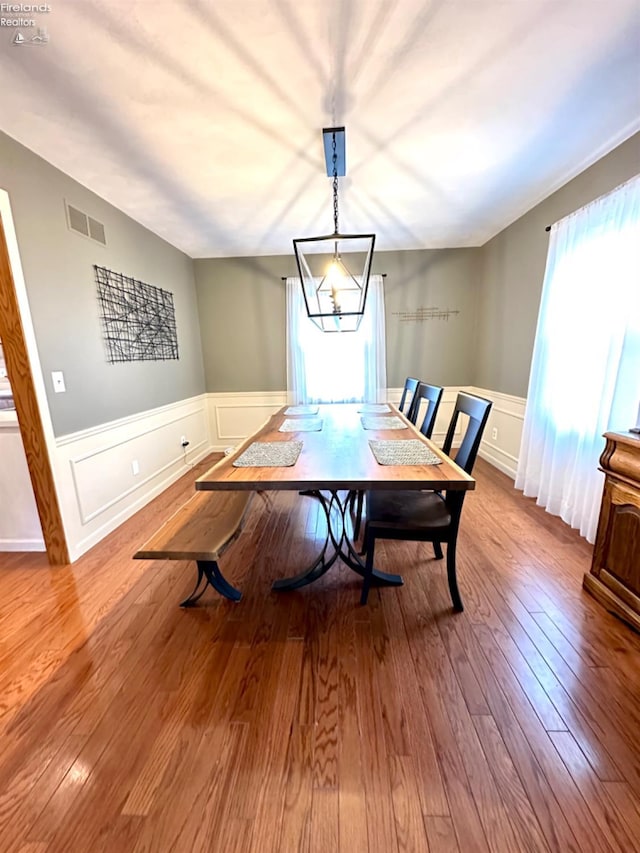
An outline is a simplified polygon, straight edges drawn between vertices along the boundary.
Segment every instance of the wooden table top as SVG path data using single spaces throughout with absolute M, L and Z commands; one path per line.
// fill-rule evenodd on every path
M 361 421 L 360 404 L 326 404 L 319 407 L 318 417 L 323 421 L 322 430 L 314 432 L 278 432 L 285 418 L 294 417 L 285 415 L 286 406 L 273 415 L 259 430 L 196 481 L 196 490 L 286 490 L 399 489 L 470 490 L 475 488 L 475 481 L 414 427 L 391 403 L 391 414 L 401 418 L 407 425 L 407 430 L 365 430 Z M 443 460 L 436 465 L 382 465 L 377 462 L 368 444 L 369 439 L 404 440 L 418 438 Z M 253 441 L 272 442 L 292 440 L 303 441 L 303 447 L 295 465 L 287 467 L 234 467 L 233 462 Z M 372 417 L 386 417 L 373 413 L 365 413 Z

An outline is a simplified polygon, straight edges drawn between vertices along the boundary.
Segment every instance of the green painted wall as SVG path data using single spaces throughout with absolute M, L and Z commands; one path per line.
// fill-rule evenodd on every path
M 55 433 L 62 435 L 205 392 L 283 391 L 286 387 L 285 328 L 286 312 L 283 276 L 296 275 L 293 254 L 279 257 L 206 259 L 194 261 L 4 134 L 0 133 L 0 187 L 9 192 Z M 385 273 L 388 384 L 398 387 L 410 373 L 442 385 L 474 385 L 525 397 L 548 241 L 544 227 L 631 177 L 640 170 L 640 137 L 638 133 L 526 214 L 482 248 L 375 253 L 374 272 Z M 93 272 L 94 262 L 169 290 L 174 294 L 180 352 L 179 361 L 107 364 L 102 338 Z M 105 224 L 108 243 L 106 248 L 68 230 L 64 206 L 65 199 Z M 50 372 L 63 370 L 68 393 L 52 394 Z M 416 320 L 418 309 L 449 311 L 448 319 Z
M 486 244 L 481 250 L 479 274 L 478 323 L 478 343 L 472 382 L 477 386 L 518 396 L 526 396 L 549 239 L 545 227 L 609 191 L 640 172 L 640 134 L 636 134 L 543 201 Z
M 477 275 L 479 258 L 477 249 L 441 250 L 376 253 L 373 272 L 386 273 L 385 286 L 388 382 L 390 386 L 402 385 L 407 374 L 418 375 L 439 384 L 470 384 L 473 371 L 478 286 Z M 283 391 L 286 387 L 286 313 L 284 276 L 297 274 L 293 255 L 280 257 L 205 259 L 195 261 L 196 281 L 207 391 L 214 392 Z M 406 317 L 421 308 L 449 309 L 449 318 L 415 321 Z
M 60 436 L 205 392 L 192 259 L 172 246 L 4 134 L 0 132 L 0 187 L 9 193 L 30 306 L 55 434 Z M 178 334 L 179 360 L 107 364 L 102 336 L 93 267 L 95 263 L 173 292 Z M 107 248 L 67 229 L 64 199 L 105 225 Z M 67 393 L 54 394 L 51 385 L 51 370 L 64 372 Z

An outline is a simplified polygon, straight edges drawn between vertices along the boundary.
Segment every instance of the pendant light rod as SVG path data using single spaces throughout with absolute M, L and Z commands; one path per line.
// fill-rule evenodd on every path
M 345 126 L 340 127 L 324 128 L 322 132 L 327 176 L 334 177 L 333 142 L 335 136 L 336 154 L 335 170 L 338 177 L 343 177 L 346 175 L 345 130 Z

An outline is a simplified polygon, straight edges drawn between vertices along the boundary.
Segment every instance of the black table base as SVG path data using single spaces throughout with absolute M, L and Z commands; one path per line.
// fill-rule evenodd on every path
M 317 499 L 324 512 L 327 523 L 326 539 L 319 555 L 306 570 L 295 576 L 275 581 L 272 586 L 273 591 L 288 591 L 300 588 L 317 580 L 325 574 L 334 564 L 339 559 L 361 577 L 365 577 L 365 566 L 353 545 L 347 531 L 347 508 L 352 499 L 354 492 L 348 492 L 345 498 L 341 499 L 338 490 L 327 490 L 326 494 L 319 490 L 306 490 L 299 494 Z M 401 575 L 387 573 L 374 569 L 371 581 L 374 585 L 397 586 L 404 584 Z

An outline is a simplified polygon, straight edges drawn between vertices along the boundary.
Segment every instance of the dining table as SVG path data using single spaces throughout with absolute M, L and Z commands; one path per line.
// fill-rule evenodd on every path
M 392 403 L 331 403 L 314 405 L 287 405 L 278 410 L 255 432 L 195 481 L 196 490 L 249 490 L 259 492 L 289 490 L 318 500 L 326 518 L 326 538 L 318 556 L 298 573 L 275 581 L 272 588 L 279 591 L 294 590 L 319 579 L 339 560 L 363 578 L 365 567 L 354 541 L 349 509 L 357 492 L 364 490 L 472 490 L 476 481 L 424 435 Z M 401 575 L 374 569 L 372 579 L 374 584 L 397 586 L 403 583 Z

